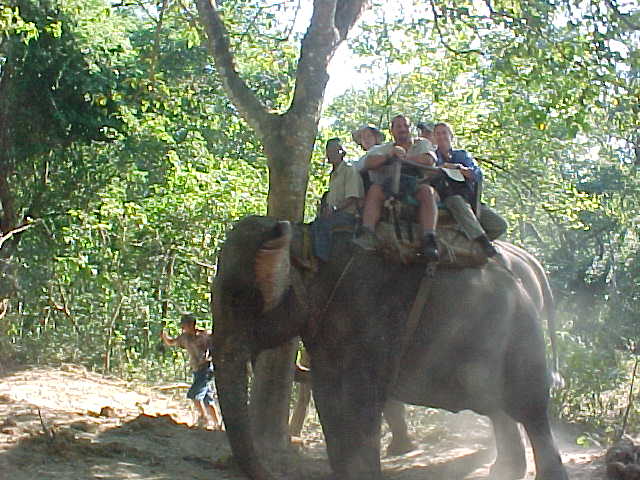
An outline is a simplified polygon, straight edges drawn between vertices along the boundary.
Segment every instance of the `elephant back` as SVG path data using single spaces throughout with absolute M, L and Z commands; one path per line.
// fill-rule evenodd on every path
M 422 227 L 414 222 L 405 222 L 401 221 L 395 224 L 383 221 L 377 225 L 376 234 L 378 239 L 377 246 L 377 251 L 389 260 L 406 264 L 410 264 L 424 262 L 423 257 L 419 254 L 421 250 Z M 437 230 L 437 240 L 440 253 L 439 266 L 450 268 L 481 267 L 487 263 L 487 258 L 479 243 L 469 239 L 455 223 L 439 222 Z

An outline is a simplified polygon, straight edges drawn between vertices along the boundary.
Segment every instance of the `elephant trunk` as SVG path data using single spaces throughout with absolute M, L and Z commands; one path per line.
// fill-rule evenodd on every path
M 264 242 L 256 254 L 255 263 L 255 272 L 256 284 L 262 295 L 263 301 L 263 313 L 268 312 L 278 305 L 291 283 L 290 278 L 290 262 L 291 226 L 288 221 L 280 221 L 273 230 L 274 237 Z
M 222 352 L 217 356 L 215 377 L 219 400 L 227 435 L 235 460 L 246 475 L 254 480 L 269 480 L 273 478 L 262 465 L 257 456 L 251 432 L 247 401 L 248 397 L 247 386 L 248 377 L 247 364 L 249 357 L 248 351 L 242 347 L 240 353 L 236 344 L 230 348 L 222 347 Z

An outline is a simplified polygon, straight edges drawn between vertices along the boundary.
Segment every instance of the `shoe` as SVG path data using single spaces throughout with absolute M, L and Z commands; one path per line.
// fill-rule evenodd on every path
M 376 250 L 377 238 L 374 232 L 367 228 L 363 228 L 363 232 L 357 237 L 352 240 L 354 244 L 365 250 L 371 252 Z
M 478 236 L 477 240 L 486 256 L 489 258 L 496 256 L 499 253 L 493 244 L 486 235 L 483 235 L 479 237 Z
M 434 234 L 429 234 L 424 236 L 422 246 L 423 244 L 423 255 L 428 262 L 435 262 L 439 260 L 439 252 L 437 246 L 436 238 Z
M 208 420 L 205 418 L 199 417 L 194 427 L 197 428 L 202 429 L 206 429 L 208 425 Z

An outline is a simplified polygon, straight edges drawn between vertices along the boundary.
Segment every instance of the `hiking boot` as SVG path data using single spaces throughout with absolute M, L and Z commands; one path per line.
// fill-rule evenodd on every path
M 371 252 L 376 250 L 377 238 L 374 232 L 369 229 L 365 227 L 360 235 L 352 240 L 354 244 L 367 251 Z
M 498 252 L 496 248 L 486 235 L 481 235 L 477 240 L 486 256 L 489 258 L 496 256 Z
M 434 234 L 428 234 L 424 236 L 422 245 L 423 251 L 423 255 L 428 262 L 435 262 L 439 260 L 439 254 L 437 246 L 436 239 Z

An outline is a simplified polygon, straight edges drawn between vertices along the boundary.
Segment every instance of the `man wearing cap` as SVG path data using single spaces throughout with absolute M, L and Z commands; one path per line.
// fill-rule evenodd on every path
M 211 353 L 212 336 L 203 330 L 196 328 L 196 318 L 191 314 L 185 313 L 181 317 L 180 323 L 182 332 L 178 337 L 170 337 L 162 329 L 160 336 L 163 342 L 169 346 L 178 346 L 187 350 L 189 357 L 189 362 L 193 375 L 193 382 L 186 396 L 193 401 L 198 415 L 197 425 L 203 427 L 207 425 L 207 411 L 210 414 L 214 429 L 221 429 L 221 420 L 215 405 L 215 389 L 210 382 L 213 376 L 213 367 Z
M 370 125 L 366 125 L 357 129 L 352 132 L 352 138 L 356 144 L 357 144 L 366 152 L 367 152 L 373 147 L 380 144 L 384 141 L 384 135 L 377 127 Z M 366 153 L 354 164 L 358 170 L 362 171 L 364 168 L 366 160 Z
M 436 261 L 439 257 L 435 236 L 437 217 L 436 193 L 433 187 L 427 184 L 418 184 L 417 179 L 423 175 L 418 168 L 402 163 L 399 192 L 392 192 L 395 187 L 391 185 L 395 163 L 406 160 L 432 167 L 435 163 L 434 147 L 428 140 L 412 138 L 408 119 L 403 115 L 397 115 L 392 119 L 390 129 L 394 141 L 375 146 L 367 152 L 363 167 L 369 173 L 372 184 L 365 198 L 362 234 L 353 241 L 365 250 L 375 250 L 376 237 L 375 229 L 380 217 L 385 199 L 392 194 L 403 196 L 418 205 L 418 221 L 423 231 L 422 252 L 427 261 Z

